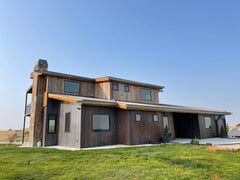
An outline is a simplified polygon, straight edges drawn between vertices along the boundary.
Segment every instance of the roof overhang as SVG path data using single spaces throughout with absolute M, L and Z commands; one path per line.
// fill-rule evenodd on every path
M 115 107 L 118 108 L 128 110 L 132 110 L 153 111 L 171 112 L 182 113 L 188 113 L 203 114 L 224 115 L 230 115 L 231 113 L 226 111 L 212 110 L 214 109 L 198 108 L 194 107 L 180 106 L 164 104 L 153 104 L 135 103 L 119 101 L 108 100 L 104 99 L 88 97 L 73 96 L 69 95 L 55 94 L 48 94 L 48 98 L 50 98 L 62 101 L 84 105 L 101 106 Z

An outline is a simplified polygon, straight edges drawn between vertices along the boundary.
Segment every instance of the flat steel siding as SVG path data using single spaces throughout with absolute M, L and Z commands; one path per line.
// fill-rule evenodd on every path
M 107 107 L 87 106 L 82 106 L 82 114 L 81 133 L 81 148 L 91 147 L 109 145 L 118 144 L 118 125 L 116 116 L 116 112 L 115 108 Z M 95 114 L 109 114 L 110 116 L 110 131 L 102 132 L 93 132 L 91 127 L 92 119 L 92 115 Z
M 81 118 L 81 106 L 77 104 L 70 103 L 61 101 L 60 103 L 59 120 L 59 139 L 58 143 L 60 146 L 64 146 L 71 147 L 80 148 L 80 136 Z M 70 113 L 70 132 L 65 132 L 65 116 L 69 111 Z

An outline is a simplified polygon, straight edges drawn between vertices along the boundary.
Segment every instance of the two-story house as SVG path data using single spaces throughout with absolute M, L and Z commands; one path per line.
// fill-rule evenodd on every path
M 53 72 L 48 70 L 48 61 L 40 59 L 35 66 L 31 76 L 33 80 L 32 86 L 27 91 L 25 95 L 32 94 L 31 107 L 25 103 L 25 110 L 24 123 L 27 116 L 30 116 L 30 127 L 29 140 L 30 146 L 36 146 L 39 141 L 44 146 L 56 145 L 82 148 L 106 145 L 123 144 L 130 145 L 152 143 L 159 143 L 163 140 L 164 127 L 167 127 L 172 139 L 179 138 L 206 138 L 219 136 L 222 125 L 226 129 L 225 115 L 229 115 L 229 112 L 202 108 L 197 108 L 164 104 L 159 104 L 159 92 L 162 92 L 163 86 L 155 85 L 111 77 L 97 78 L 89 78 Z

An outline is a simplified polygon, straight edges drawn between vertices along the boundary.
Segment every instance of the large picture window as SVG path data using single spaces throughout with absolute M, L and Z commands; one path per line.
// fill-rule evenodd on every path
M 71 116 L 70 112 L 69 112 L 65 114 L 65 132 L 70 132 L 70 116 Z
M 169 128 L 169 121 L 167 116 L 165 116 L 164 115 L 163 120 L 164 130 L 166 128 L 166 125 L 168 130 Z
M 141 99 L 143 100 L 150 101 L 151 99 L 151 90 L 149 89 L 143 89 L 142 87 L 141 92 Z
M 93 114 L 92 117 L 92 131 L 97 132 L 105 131 L 109 131 L 110 129 L 110 116 L 107 114 Z
M 209 129 L 212 128 L 211 118 L 209 117 L 204 117 L 205 124 L 205 128 Z
M 64 83 L 64 92 L 75 93 L 80 93 L 80 83 L 78 82 L 71 81 L 65 80 Z
M 48 124 L 48 133 L 56 133 L 56 115 L 49 115 Z

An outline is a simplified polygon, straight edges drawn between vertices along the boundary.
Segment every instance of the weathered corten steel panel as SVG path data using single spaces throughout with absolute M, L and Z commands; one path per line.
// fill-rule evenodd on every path
M 111 84 L 118 84 L 118 90 L 112 90 L 112 87 L 111 90 L 111 99 L 119 100 L 120 101 L 137 102 L 142 103 L 155 104 L 159 104 L 159 100 L 158 91 L 159 93 L 158 89 L 150 88 L 143 87 L 134 85 L 126 84 L 112 81 Z M 151 90 L 151 99 L 150 101 L 142 100 L 141 97 L 141 88 L 147 89 Z M 125 92 L 124 90 L 124 86 L 129 86 L 129 92 Z
M 66 94 L 71 95 L 76 95 L 83 96 L 92 97 L 94 96 L 95 84 L 93 82 L 89 82 L 80 80 L 74 80 L 63 78 L 48 76 L 48 93 Z M 79 82 L 80 84 L 80 92 L 78 93 L 74 93 L 64 92 L 64 81 L 66 80 L 75 82 Z
M 130 144 L 139 144 L 156 143 L 160 142 L 161 134 L 161 133 L 163 130 L 163 126 L 160 112 L 156 112 L 138 111 L 129 111 L 129 116 L 130 140 Z M 158 116 L 158 122 L 154 122 L 153 119 L 153 114 L 159 115 Z M 136 114 L 140 114 L 141 118 L 141 121 L 139 122 L 136 121 Z
M 118 123 L 116 117 L 116 113 L 115 108 L 105 107 L 87 106 L 83 105 L 85 106 L 82 106 L 81 131 L 81 148 L 92 147 L 98 146 L 109 145 L 118 144 Z M 92 115 L 95 114 L 108 114 L 110 118 L 110 129 L 109 131 L 101 132 L 94 132 L 92 129 Z
M 119 144 L 121 144 L 130 145 L 129 126 L 129 121 L 128 110 L 120 110 L 119 108 L 118 112 L 119 116 L 118 118 L 119 130 Z
M 216 125 L 215 118 L 216 118 L 215 115 L 202 114 L 198 114 L 199 125 L 200 133 L 201 138 L 207 138 L 216 137 L 217 135 Z M 205 122 L 204 117 L 211 117 L 211 121 L 212 127 L 210 128 L 205 128 Z

